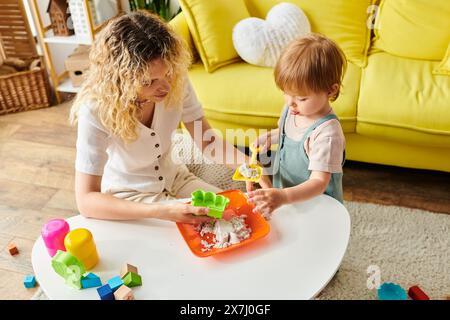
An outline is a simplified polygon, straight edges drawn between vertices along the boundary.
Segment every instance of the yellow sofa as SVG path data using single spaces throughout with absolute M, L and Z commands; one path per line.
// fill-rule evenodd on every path
M 302 8 L 311 23 L 312 31 L 322 33 L 335 40 L 343 48 L 348 60 L 348 68 L 344 78 L 342 94 L 332 105 L 339 117 L 345 133 L 347 159 L 366 162 L 414 168 L 439 170 L 450 172 L 450 77 L 447 69 L 439 71 L 439 66 L 445 65 L 445 58 L 450 59 L 447 48 L 450 42 L 448 23 L 450 19 L 450 0 L 383 0 L 379 3 L 374 0 L 291 0 Z M 234 61 L 208 73 L 198 54 L 185 14 L 181 12 L 170 24 L 183 37 L 196 59 L 188 74 L 211 124 L 223 132 L 227 129 L 268 129 L 276 127 L 283 104 L 282 94 L 275 86 L 272 69 L 254 66 L 241 61 Z M 264 18 L 271 7 L 282 1 L 276 0 L 244 0 L 250 16 Z M 373 9 L 377 9 L 376 19 L 372 19 Z M 370 22 L 374 22 L 374 28 L 369 28 Z

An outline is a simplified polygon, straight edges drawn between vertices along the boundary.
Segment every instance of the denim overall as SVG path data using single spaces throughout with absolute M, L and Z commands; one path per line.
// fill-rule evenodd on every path
M 316 128 L 323 123 L 332 119 L 337 119 L 336 115 L 330 114 L 318 120 L 309 127 L 300 141 L 296 141 L 289 138 L 285 133 L 285 123 L 289 109 L 287 106 L 283 112 L 280 124 L 280 137 L 279 144 L 275 160 L 273 183 L 274 187 L 279 188 L 293 187 L 302 183 L 308 180 L 311 173 L 308 169 L 309 165 L 309 159 L 304 148 L 305 141 Z M 330 181 L 324 193 L 343 203 L 342 173 L 332 173 Z M 344 152 L 342 166 L 345 161 L 345 150 Z

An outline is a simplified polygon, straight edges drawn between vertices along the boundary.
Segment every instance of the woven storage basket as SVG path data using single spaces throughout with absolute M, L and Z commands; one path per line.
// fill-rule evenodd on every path
M 36 70 L 18 72 L 10 75 L 0 76 L 0 115 L 16 112 L 32 110 L 51 106 L 50 105 L 49 85 L 45 68 L 40 67 Z
M 11 74 L 0 76 L 0 115 L 8 113 L 31 110 L 50 106 L 50 89 L 46 70 L 41 58 L 40 67 L 27 71 L 18 72 Z M 24 8 L 21 0 L 0 0 L 0 47 L 3 43 L 4 53 L 7 58 L 17 58 L 29 60 L 37 57 L 36 49 L 34 40 L 29 28 Z

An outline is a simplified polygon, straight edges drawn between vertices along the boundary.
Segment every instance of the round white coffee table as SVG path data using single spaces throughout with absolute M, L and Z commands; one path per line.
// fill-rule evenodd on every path
M 314 298 L 327 284 L 338 270 L 348 245 L 351 227 L 349 214 L 343 205 L 324 194 L 312 200 L 303 203 L 281 207 L 274 214 L 270 222 L 271 231 L 266 237 L 248 245 L 229 252 L 204 258 L 196 257 L 189 249 L 174 223 L 156 220 L 144 220 L 128 222 L 104 221 L 84 218 L 78 215 L 67 219 L 71 229 L 83 227 L 89 229 L 93 233 L 100 259 L 99 265 L 89 271 L 98 275 L 104 284 L 109 279 L 119 274 L 121 266 L 126 263 L 137 266 L 144 285 L 133 289 L 136 299 L 309 299 Z M 32 249 L 32 264 L 37 279 L 45 294 L 51 299 L 99 299 L 95 288 L 78 290 L 65 285 L 63 279 L 52 270 L 50 257 L 40 236 Z

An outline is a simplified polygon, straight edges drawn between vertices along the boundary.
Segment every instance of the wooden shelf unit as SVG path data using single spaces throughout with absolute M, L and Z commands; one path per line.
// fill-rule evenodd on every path
M 29 0 L 30 8 L 32 12 L 39 42 L 44 56 L 47 69 L 55 92 L 55 96 L 58 104 L 61 103 L 61 99 L 60 92 L 77 93 L 79 89 L 78 87 L 73 87 L 68 75 L 67 70 L 58 75 L 53 62 L 52 53 L 49 47 L 49 44 L 67 45 L 72 45 L 76 44 L 81 45 L 91 45 L 95 38 L 96 33 L 100 31 L 101 27 L 94 25 L 92 14 L 88 0 L 83 0 L 83 8 L 86 14 L 89 26 L 89 35 L 85 36 L 73 35 L 65 37 L 63 36 L 54 36 L 51 25 L 44 26 L 44 25 L 41 13 L 39 9 L 38 0 Z M 121 0 L 116 1 L 118 14 L 122 13 Z

